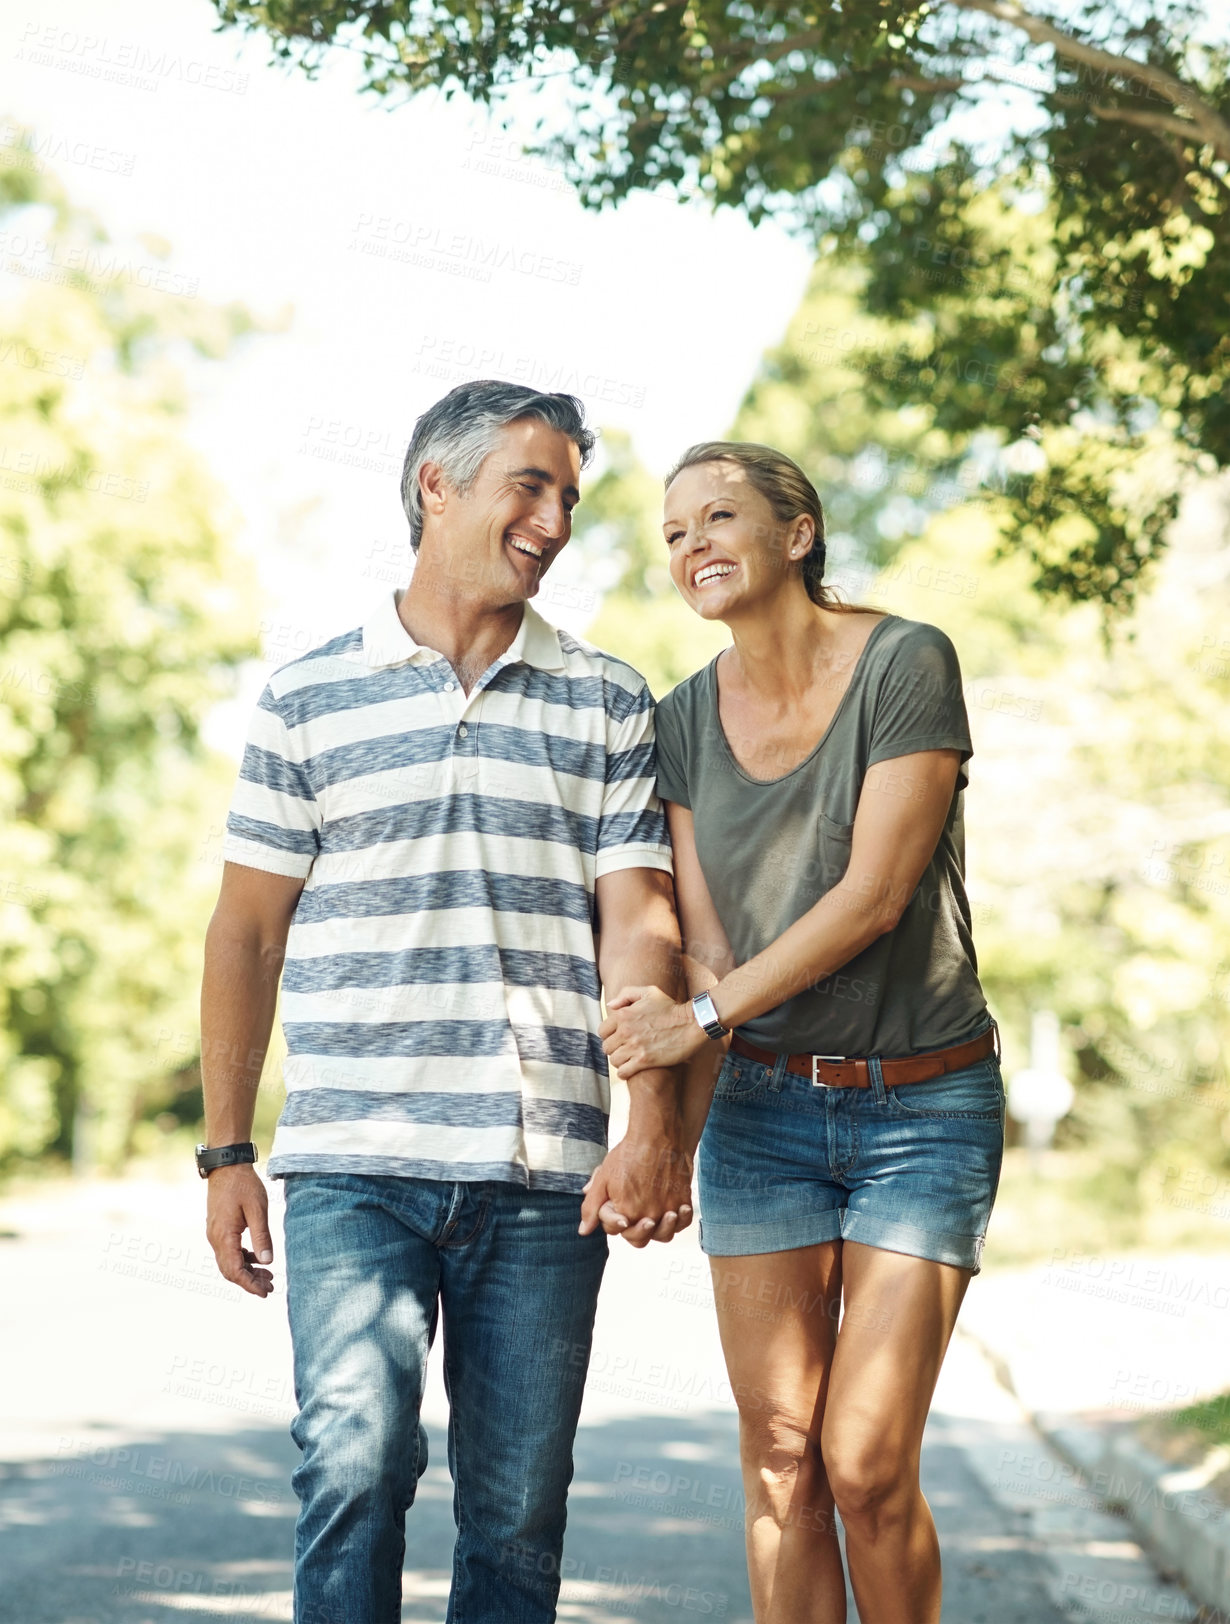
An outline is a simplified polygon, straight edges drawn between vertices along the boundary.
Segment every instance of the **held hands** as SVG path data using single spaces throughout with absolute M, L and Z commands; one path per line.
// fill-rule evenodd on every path
M 600 1225 L 608 1235 L 620 1234 L 638 1250 L 652 1240 L 667 1242 L 693 1221 L 691 1197 L 692 1157 L 682 1146 L 684 1135 L 677 1104 L 654 1103 L 653 1090 L 641 1096 L 635 1088 L 628 1134 L 608 1155 L 586 1184 L 580 1232 L 588 1235 Z M 598 1029 L 606 1056 L 624 1081 L 647 1071 L 671 1070 L 698 1052 L 708 1041 L 689 1004 L 678 1005 L 658 986 L 629 987 L 607 1002 L 608 1017 Z
M 580 1234 L 590 1234 L 600 1225 L 609 1236 L 618 1234 L 639 1250 L 651 1240 L 667 1242 L 692 1222 L 691 1188 L 692 1158 L 684 1151 L 672 1145 L 635 1140 L 630 1135 L 612 1149 L 584 1187 Z M 640 1218 L 627 1217 L 640 1213 Z
M 619 1075 L 625 1080 L 646 1069 L 677 1066 L 698 1053 L 708 1040 L 689 1002 L 677 1004 L 657 986 L 629 988 L 607 1003 L 608 1016 L 599 1029 L 604 1051 Z

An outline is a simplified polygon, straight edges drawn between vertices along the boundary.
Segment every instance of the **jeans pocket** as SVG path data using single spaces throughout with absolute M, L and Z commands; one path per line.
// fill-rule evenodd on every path
M 999 1120 L 1004 1108 L 1004 1089 L 999 1065 L 992 1057 L 926 1081 L 910 1083 L 887 1089 L 889 1102 L 895 1110 L 906 1116 L 945 1118 L 958 1117 Z
M 715 1085 L 714 1100 L 732 1100 L 748 1095 L 761 1087 L 769 1069 L 758 1063 L 728 1053 L 724 1060 Z

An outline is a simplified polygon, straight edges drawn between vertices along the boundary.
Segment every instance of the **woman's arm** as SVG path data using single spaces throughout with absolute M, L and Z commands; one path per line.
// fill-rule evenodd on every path
M 850 863 L 842 880 L 760 954 L 718 976 L 709 988 L 722 1025 L 739 1026 L 831 975 L 898 923 L 936 849 L 949 813 L 961 757 L 956 748 L 917 752 L 877 764 L 866 772 L 853 827 Z M 677 1063 L 697 1053 L 705 1040 L 688 1005 L 672 1005 L 653 989 L 630 989 L 603 1027 L 604 1049 L 625 1078 L 648 1065 Z
M 850 863 L 843 878 L 769 947 L 722 979 L 712 993 L 722 1024 L 735 1027 L 775 1007 L 833 973 L 897 924 L 934 854 L 948 816 L 961 755 L 956 749 L 921 752 L 874 765 L 866 773 L 853 827 Z

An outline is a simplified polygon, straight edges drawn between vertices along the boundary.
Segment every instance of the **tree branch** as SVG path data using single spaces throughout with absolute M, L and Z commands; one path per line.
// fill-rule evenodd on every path
M 887 82 L 888 88 L 895 90 L 910 90 L 917 93 L 928 94 L 941 94 L 969 87 L 970 81 L 962 76 L 953 76 L 941 78 L 925 78 L 903 75 L 892 75 Z
M 766 98 L 777 104 L 806 96 L 819 94 L 850 83 L 849 75 L 841 74 L 829 80 L 814 80 L 777 88 L 767 85 L 757 86 L 750 99 Z M 927 80 L 919 80 L 912 77 L 894 76 L 887 81 L 887 88 L 899 90 L 905 89 L 932 94 L 941 94 L 965 88 L 969 82 L 961 77 Z
M 1145 87 L 1163 92 L 1172 105 L 1187 112 L 1193 124 L 1221 157 L 1230 161 L 1230 125 L 1188 85 L 1165 69 L 1106 51 L 1077 39 L 1032 14 L 1017 0 L 948 0 L 948 4 L 962 10 L 979 12 L 1021 30 L 1033 43 L 1050 46 L 1059 56 L 1108 72 L 1112 72 Z
M 1194 138 L 1203 143 L 1203 133 L 1194 121 L 1159 111 L 1155 113 L 1140 109 L 1119 108 L 1090 103 L 1081 98 L 1059 95 L 1052 98 L 1056 103 L 1063 106 L 1082 109 L 1098 119 L 1122 122 L 1142 127 L 1176 134 L 1189 141 Z

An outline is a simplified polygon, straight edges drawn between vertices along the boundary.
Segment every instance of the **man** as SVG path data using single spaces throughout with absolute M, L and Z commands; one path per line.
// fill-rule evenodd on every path
M 356 629 L 275 673 L 258 706 L 227 825 L 221 896 L 208 932 L 202 1006 L 209 1237 L 224 1276 L 261 1298 L 272 1290 L 266 1191 L 251 1165 L 253 1105 L 281 974 L 287 1093 L 268 1168 L 284 1181 L 288 1297 L 297 1400 L 296 1624 L 389 1624 L 399 1617 L 405 1517 L 427 1457 L 419 1416 L 427 1354 L 442 1306 L 457 1540 L 449 1618 L 479 1624 L 534 1624 L 555 1618 L 567 1483 L 608 1233 L 666 1241 L 690 1220 L 690 1175 L 676 1071 L 641 1072 L 632 1090 L 629 1135 L 604 1159 L 608 1097 L 598 998 L 647 981 L 681 994 L 668 836 L 655 789 L 651 696 L 637 672 L 547 624 L 527 602 L 568 540 L 581 472 L 594 443 L 576 399 L 491 380 L 458 386 L 417 421 L 401 484 L 417 560 L 410 585 Z

